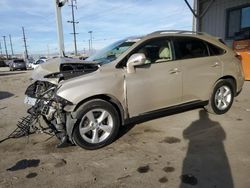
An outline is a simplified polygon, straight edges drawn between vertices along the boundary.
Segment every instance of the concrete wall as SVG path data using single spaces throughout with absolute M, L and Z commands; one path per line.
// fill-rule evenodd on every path
M 211 6 L 208 11 L 203 17 L 198 20 L 197 26 L 199 31 L 206 32 L 213 35 L 217 36 L 221 38 L 230 46 L 231 46 L 232 42 L 233 41 L 225 38 L 226 32 L 226 11 L 227 9 L 239 6 L 250 3 L 250 0 L 215 0 L 213 4 Z M 198 10 L 200 14 L 205 8 L 206 8 L 209 3 L 210 0 L 197 0 L 198 2 Z

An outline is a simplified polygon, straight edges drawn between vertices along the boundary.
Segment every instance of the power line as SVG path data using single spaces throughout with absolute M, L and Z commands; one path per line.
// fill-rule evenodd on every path
M 8 52 L 6 42 L 6 38 L 5 40 L 6 36 L 3 36 L 5 49 L 6 55 L 6 59 L 8 59 Z
M 68 21 L 68 23 L 72 23 L 73 27 L 73 33 L 70 34 L 73 34 L 74 40 L 75 54 L 76 56 L 77 54 L 77 48 L 76 35 L 79 33 L 76 33 L 75 23 L 76 24 L 80 23 L 77 21 L 75 21 L 74 10 L 75 7 L 77 10 L 76 2 L 77 4 L 76 0 L 71 0 L 71 5 L 68 5 L 71 7 L 72 15 L 72 20 L 70 21 Z
M 93 20 L 100 19 L 98 18 L 104 19 L 102 18 L 108 15 L 113 12 L 119 12 L 121 10 L 132 10 L 130 9 L 134 8 L 135 4 L 131 4 L 133 5 L 119 6 L 121 5 L 112 6 L 112 7 L 105 10 L 105 9 L 97 13 L 85 16 L 80 17 L 80 19 L 85 19 L 85 20 L 87 19 L 92 21 Z M 148 2 L 153 1 L 151 0 Z
M 12 56 L 14 56 L 13 48 L 12 41 L 10 33 L 9 35 L 10 44 L 11 48 Z
M 117 37 L 103 38 L 96 39 L 92 37 L 92 41 L 96 41 L 96 42 L 100 41 L 113 40 L 118 40 L 122 38 L 120 36 L 119 38 Z M 81 40 L 84 42 L 88 42 L 90 40 Z
M 28 54 L 27 47 L 25 34 L 24 27 L 22 27 L 23 34 L 23 38 L 25 50 L 25 58 L 28 59 Z
M 117 12 L 119 12 L 118 13 L 122 11 L 123 12 L 127 12 L 129 13 L 131 9 L 135 8 L 135 4 L 131 4 L 133 5 L 121 6 L 113 6 L 110 8 L 106 10 L 100 11 L 98 13 L 87 15 L 80 17 L 80 19 L 82 19 L 94 21 L 98 19 L 104 20 L 103 19 L 104 17 L 110 15 L 110 13 Z M 165 16 L 168 16 L 160 19 L 165 20 L 169 18 L 169 16 L 173 16 L 182 13 L 179 6 L 177 8 L 171 11 L 171 14 Z M 142 11 L 136 14 L 137 16 L 146 13 Z M 182 7 L 182 9 L 185 8 L 185 3 Z M 146 3 L 152 2 L 152 0 L 151 0 Z M 151 18 L 149 16 L 148 19 L 150 19 Z M 154 19 L 153 16 L 151 19 Z

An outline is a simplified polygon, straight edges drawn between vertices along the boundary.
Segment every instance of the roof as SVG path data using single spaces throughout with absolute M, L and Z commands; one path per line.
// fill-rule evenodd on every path
M 167 34 L 184 34 L 199 35 L 209 35 L 207 34 L 202 32 L 198 32 L 185 30 L 159 30 L 161 31 L 156 31 L 152 33 L 148 34 L 151 35 Z
M 177 36 L 199 36 L 197 37 L 205 38 L 214 39 L 215 37 L 208 34 L 204 32 L 199 32 L 183 30 L 158 30 L 160 31 L 156 31 L 151 33 L 145 36 L 147 37 L 151 37 L 164 35 Z

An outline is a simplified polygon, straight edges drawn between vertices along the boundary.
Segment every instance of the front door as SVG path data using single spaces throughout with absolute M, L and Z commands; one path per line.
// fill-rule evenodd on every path
M 169 40 L 165 38 L 160 38 L 162 39 L 153 40 L 147 43 L 133 53 L 144 53 L 147 59 L 145 64 L 137 67 L 135 73 L 125 73 L 125 80 L 127 96 L 128 109 L 130 117 L 132 117 L 148 112 L 156 110 L 170 106 L 178 104 L 181 102 L 182 89 L 181 80 L 181 72 L 179 63 L 177 61 L 173 61 L 173 57 L 172 53 L 171 44 Z

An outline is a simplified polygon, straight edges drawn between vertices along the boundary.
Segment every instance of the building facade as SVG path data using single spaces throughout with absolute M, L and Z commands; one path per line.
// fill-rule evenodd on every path
M 230 46 L 232 46 L 232 41 L 240 39 L 250 39 L 250 0 L 194 0 L 195 5 L 197 8 L 197 14 L 196 27 L 197 31 L 205 32 L 210 34 L 221 38 Z

